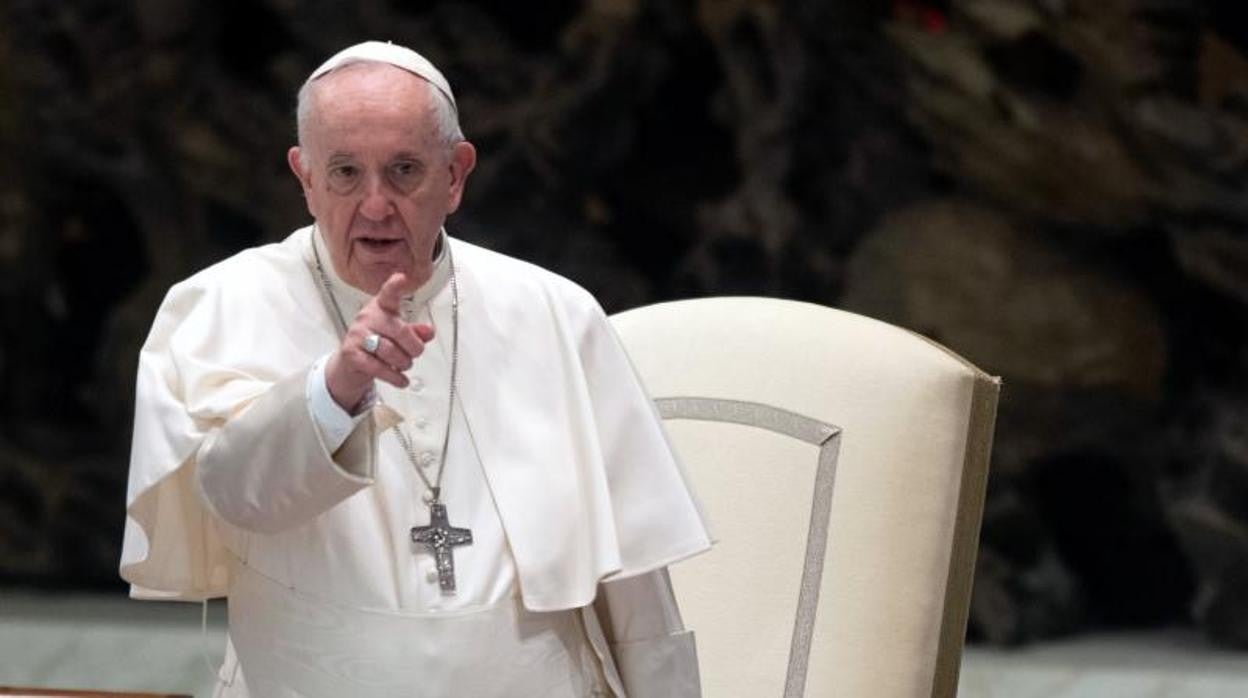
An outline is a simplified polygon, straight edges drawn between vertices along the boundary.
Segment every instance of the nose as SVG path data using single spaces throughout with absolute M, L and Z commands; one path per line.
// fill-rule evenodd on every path
M 359 214 L 371 221 L 380 222 L 390 215 L 393 209 L 393 203 L 382 177 L 376 175 L 367 178 L 362 199 L 359 206 Z

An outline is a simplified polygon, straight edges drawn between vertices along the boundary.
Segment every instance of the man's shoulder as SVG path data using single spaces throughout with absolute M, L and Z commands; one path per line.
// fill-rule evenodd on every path
M 246 334 L 257 337 L 289 327 L 289 323 L 275 322 L 275 318 L 297 318 L 300 306 L 295 297 L 314 284 L 304 262 L 296 236 L 292 236 L 285 241 L 245 249 L 209 266 L 174 284 L 167 291 L 156 312 L 145 347 L 162 346 L 181 328 L 190 328 L 193 335 L 200 328 L 221 328 L 225 322 L 235 329 L 244 328 Z
M 305 267 L 297 237 L 307 229 L 299 229 L 282 241 L 247 248 L 198 271 L 173 286 L 171 290 L 189 291 L 194 290 L 203 291 L 219 289 L 235 289 L 241 291 L 255 290 L 266 285 L 285 285 L 292 273 L 298 273 Z
M 567 303 L 598 308 L 597 302 L 589 292 L 576 282 L 555 272 L 528 261 L 455 238 L 454 248 L 457 258 L 475 274 L 483 279 L 487 288 L 500 296 L 519 299 L 529 294 L 536 293 Z

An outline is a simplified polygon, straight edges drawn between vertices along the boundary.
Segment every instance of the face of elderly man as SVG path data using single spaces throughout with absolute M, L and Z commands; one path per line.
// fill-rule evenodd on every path
M 466 140 L 451 145 L 440 131 L 433 107 L 434 88 L 421 78 L 392 65 L 367 63 L 345 66 L 317 80 L 308 97 L 311 101 L 300 147 L 291 148 L 287 159 L 303 188 L 309 210 L 321 230 L 336 271 L 348 283 L 374 295 L 393 272 L 404 272 L 413 288 L 430 277 L 432 252 L 445 217 L 459 207 L 467 177 L 475 163 L 475 150 Z

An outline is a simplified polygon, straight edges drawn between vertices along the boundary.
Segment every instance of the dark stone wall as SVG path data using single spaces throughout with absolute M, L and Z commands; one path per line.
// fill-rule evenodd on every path
M 1248 284 L 1246 168 L 1248 164 L 1248 19 L 1236 3 L 1186 0 L 898 0 L 887 3 L 619 0 L 538 3 L 129 0 L 7 1 L 0 14 L 0 584 L 116 588 L 136 353 L 163 293 L 174 281 L 243 247 L 279 239 L 308 218 L 283 156 L 293 139 L 293 94 L 308 72 L 337 49 L 365 38 L 390 39 L 418 48 L 443 69 L 458 92 L 465 130 L 482 154 L 463 209 L 449 224 L 456 235 L 548 266 L 584 284 L 612 311 L 659 300 L 713 294 L 773 294 L 849 308 L 932 336 L 1005 380 L 971 621 L 973 637 L 1009 644 L 1081 629 L 1195 622 L 1217 641 L 1248 645 L 1248 407 L 1244 334 Z

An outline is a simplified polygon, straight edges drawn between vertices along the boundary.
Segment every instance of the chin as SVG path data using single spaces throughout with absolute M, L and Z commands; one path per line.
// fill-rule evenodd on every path
M 367 293 L 375 295 L 393 272 L 402 270 L 398 268 L 389 269 L 374 267 L 367 267 L 354 269 L 351 279 L 344 279 L 353 286 Z

